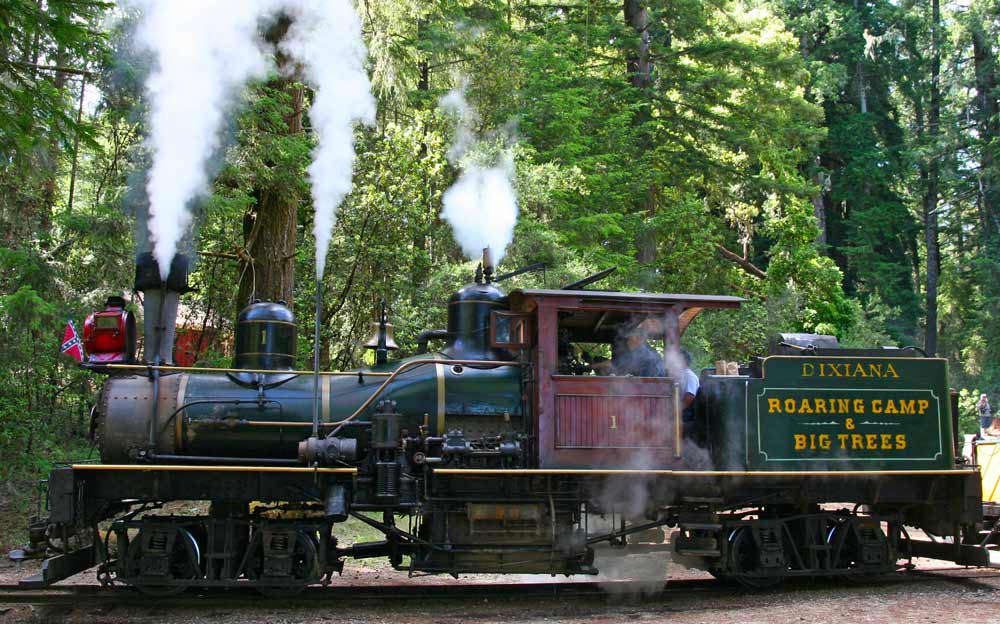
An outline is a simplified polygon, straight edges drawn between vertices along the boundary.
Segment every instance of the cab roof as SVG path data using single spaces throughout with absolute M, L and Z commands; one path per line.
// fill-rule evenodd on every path
M 709 308 L 737 308 L 746 300 L 736 296 L 689 294 L 669 294 L 611 291 L 546 289 L 517 289 L 508 294 L 512 303 L 524 301 L 530 299 L 551 298 L 574 299 L 582 303 L 621 303 L 641 305 L 654 305 Z
M 557 307 L 560 311 L 559 327 L 581 341 L 586 338 L 608 340 L 630 324 L 643 323 L 651 335 L 658 336 L 673 333 L 673 340 L 678 340 L 687 327 L 705 308 L 738 308 L 746 300 L 740 297 L 716 295 L 643 293 L 612 291 L 531 289 L 516 289 L 508 295 L 511 310 L 522 313 L 533 313 L 538 307 Z M 661 323 L 670 316 L 676 319 L 676 323 Z

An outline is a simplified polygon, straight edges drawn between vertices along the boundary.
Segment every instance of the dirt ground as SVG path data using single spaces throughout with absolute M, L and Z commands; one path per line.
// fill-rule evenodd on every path
M 381 603 L 366 601 L 344 603 L 249 600 L 198 605 L 204 599 L 196 595 L 183 595 L 138 606 L 78 605 L 71 607 L 40 607 L 0 604 L 0 624 L 17 622 L 82 624 L 175 623 L 248 624 L 254 622 L 396 624 L 527 622 L 669 622 L 677 624 L 761 623 L 765 624 L 841 622 L 944 623 L 962 621 L 1000 623 L 1000 570 L 969 570 L 964 578 L 940 578 L 928 581 L 926 574 L 891 577 L 866 584 L 824 582 L 800 583 L 760 592 L 726 589 L 659 592 L 664 578 L 707 578 L 700 572 L 685 570 L 659 557 L 633 556 L 616 559 L 602 578 L 646 579 L 638 592 L 583 597 L 521 596 L 422 601 L 418 598 L 397 598 Z M 509 577 L 477 575 L 454 580 L 449 577 L 407 578 L 404 573 L 359 567 L 346 569 L 338 584 L 366 585 L 478 583 L 513 580 Z M 34 571 L 27 563 L 19 570 L 9 566 L 0 570 L 0 583 L 9 583 Z M 951 566 L 942 561 L 918 560 L 918 569 L 932 570 Z M 562 580 L 543 576 L 519 576 L 516 580 L 527 582 L 554 582 Z M 72 583 L 93 582 L 89 573 L 66 581 Z

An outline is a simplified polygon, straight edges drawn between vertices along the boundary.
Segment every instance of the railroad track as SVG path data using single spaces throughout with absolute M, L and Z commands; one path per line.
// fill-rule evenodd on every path
M 271 605 L 335 602 L 339 605 L 350 603 L 358 604 L 400 598 L 419 598 L 423 601 L 476 599 L 501 600 L 514 598 L 577 597 L 611 598 L 624 596 L 653 599 L 675 594 L 698 592 L 713 593 L 756 593 L 721 581 L 706 578 L 669 580 L 661 588 L 647 582 L 624 581 L 547 582 L 535 583 L 482 583 L 367 585 L 335 584 L 325 587 L 313 586 L 298 595 L 285 598 L 265 598 L 249 587 L 220 590 L 192 590 L 182 595 L 188 605 L 197 608 L 267 602 Z M 159 598 L 148 596 L 124 585 L 110 588 L 87 584 L 61 585 L 43 589 L 22 589 L 16 585 L 2 584 L 0 588 L 0 605 L 28 604 L 58 607 L 151 606 L 157 603 L 176 604 L 178 596 Z M 964 584 L 975 584 L 987 580 L 1000 580 L 1000 571 L 958 567 L 943 567 L 917 570 L 881 577 L 865 583 L 871 586 L 944 582 Z M 778 592 L 792 590 L 857 585 L 848 581 L 804 579 L 790 579 L 783 585 L 766 591 Z

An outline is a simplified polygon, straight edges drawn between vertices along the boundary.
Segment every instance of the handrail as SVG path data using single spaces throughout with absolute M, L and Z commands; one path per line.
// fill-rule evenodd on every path
M 108 364 L 100 367 L 117 370 L 155 370 L 181 372 L 206 372 L 229 373 L 250 373 L 278 375 L 282 374 L 293 375 L 314 375 L 315 371 L 257 369 L 206 367 L 188 367 L 168 365 L 113 364 Z M 368 371 L 359 370 L 354 372 L 346 371 L 320 371 L 319 376 L 348 376 L 355 377 L 359 376 L 388 377 L 393 373 L 386 372 Z
M 260 421 L 240 419 L 232 419 L 241 427 L 312 427 L 312 421 Z M 340 424 L 339 422 L 319 422 L 320 428 L 327 428 L 336 426 Z M 189 422 L 189 426 L 202 426 L 204 421 L 197 420 Z M 370 423 L 351 423 L 357 425 L 370 425 Z M 227 421 L 226 417 L 218 420 L 223 421 Z
M 410 368 L 426 364 L 441 364 L 475 366 L 509 366 L 522 367 L 523 363 L 515 361 L 470 360 L 449 359 L 427 359 L 423 360 L 413 360 L 405 362 L 392 373 L 356 411 L 346 418 L 332 424 L 338 426 L 326 436 L 334 437 L 344 425 L 350 422 L 370 406 L 396 376 Z

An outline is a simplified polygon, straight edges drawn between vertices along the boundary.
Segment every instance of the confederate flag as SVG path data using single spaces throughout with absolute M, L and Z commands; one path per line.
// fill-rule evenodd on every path
M 84 355 L 81 341 L 78 335 L 72 320 L 69 320 L 66 327 L 61 347 L 61 353 L 65 353 L 72 357 L 80 363 Z

